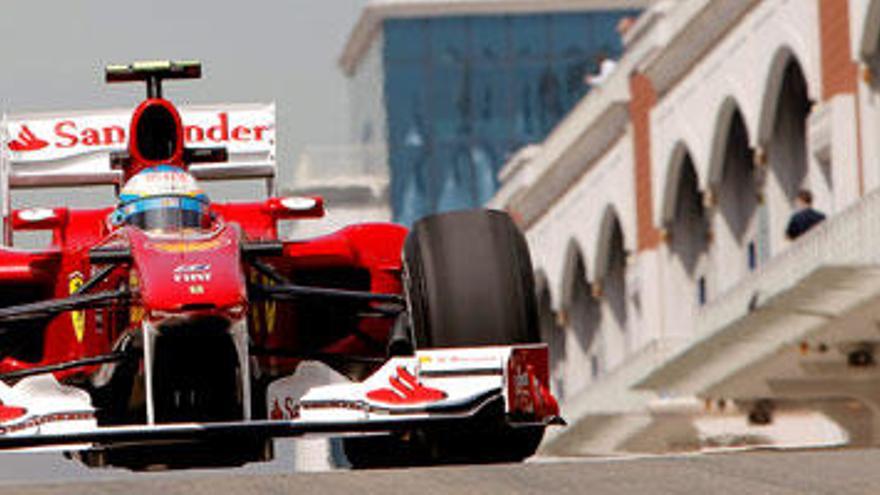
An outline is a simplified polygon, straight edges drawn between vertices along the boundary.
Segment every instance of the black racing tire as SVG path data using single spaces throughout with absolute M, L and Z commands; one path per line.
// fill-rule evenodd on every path
M 415 348 L 450 348 L 540 342 L 533 270 L 525 238 L 506 213 L 489 210 L 470 210 L 429 216 L 417 222 L 409 233 L 404 246 L 404 281 Z M 513 428 L 503 421 L 503 410 L 493 408 L 471 423 L 451 429 L 416 431 L 404 436 L 369 437 L 345 439 L 342 445 L 353 468 L 366 468 L 461 463 L 518 462 L 534 454 L 544 434 L 544 426 Z
M 470 210 L 429 216 L 417 222 L 406 239 L 404 250 L 405 281 L 413 331 L 417 347 L 455 347 L 532 343 L 540 341 L 533 272 L 529 252 L 524 236 L 506 213 L 492 210 Z

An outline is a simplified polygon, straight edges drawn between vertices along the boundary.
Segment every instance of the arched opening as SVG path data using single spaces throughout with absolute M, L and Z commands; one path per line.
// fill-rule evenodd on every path
M 545 282 L 541 283 L 539 277 L 537 300 L 538 298 L 538 311 L 541 340 L 548 345 L 550 360 L 551 388 L 553 393 L 560 399 L 565 396 L 565 383 L 563 369 L 565 362 L 566 351 L 565 340 L 565 333 L 558 323 L 557 316 L 553 309 L 551 293 Z
M 605 212 L 599 237 L 598 255 L 596 273 L 597 279 L 601 280 L 603 323 L 602 333 L 607 339 L 608 360 L 607 367 L 612 368 L 633 349 L 632 336 L 629 332 L 628 323 L 627 293 L 626 280 L 627 256 L 623 231 L 619 218 L 613 208 L 609 207 Z
M 709 229 L 709 224 L 699 187 L 694 165 L 689 154 L 685 154 L 678 178 L 677 195 L 674 199 L 672 219 L 667 225 L 670 253 L 677 259 L 685 274 L 690 278 L 695 274 L 698 263 L 708 249 Z
M 710 224 L 693 162 L 689 153 L 684 153 L 677 177 L 670 179 L 678 182 L 675 188 L 676 194 L 670 206 L 671 217 L 666 224 L 670 262 L 670 272 L 665 281 L 667 290 L 677 310 L 668 313 L 670 327 L 687 336 L 692 335 L 693 316 L 697 309 L 708 300 L 708 284 L 706 278 L 706 262 L 709 248 Z
M 861 54 L 863 58 L 868 64 L 875 76 L 880 73 L 877 69 L 880 69 L 880 0 L 871 0 L 865 16 L 861 44 Z
M 570 389 L 576 390 L 599 377 L 605 369 L 603 346 L 599 331 L 602 319 L 601 306 L 593 294 L 592 286 L 587 279 L 586 267 L 582 255 L 577 251 L 570 265 L 569 295 L 565 308 L 570 335 L 578 345 L 578 349 L 570 349 L 568 354 L 571 359 L 567 374 Z M 576 365 L 578 369 L 572 369 Z
M 749 143 L 747 130 L 741 113 L 737 111 L 733 114 L 723 159 L 721 180 L 719 187 L 718 199 L 721 216 L 727 228 L 735 241 L 741 244 L 746 240 L 750 225 L 757 205 L 756 182 L 756 176 L 752 153 Z
M 615 216 L 608 250 L 607 271 L 603 279 L 604 285 L 604 290 L 612 310 L 612 316 L 621 325 L 621 329 L 625 329 L 625 325 L 627 314 L 625 300 L 625 278 L 627 254 L 624 245 L 623 232 L 619 222 Z
M 794 58 L 789 58 L 785 68 L 773 117 L 773 123 L 770 141 L 767 145 L 767 152 L 769 176 L 765 190 L 770 218 L 770 236 L 773 251 L 777 251 L 786 245 L 783 241 L 785 228 L 789 218 L 795 207 L 794 202 L 799 190 L 807 188 L 808 165 L 806 131 L 807 133 L 807 120 L 811 107 L 806 80 L 799 64 Z M 831 189 L 831 181 L 830 168 L 822 165 L 824 182 L 814 184 L 819 191 L 813 191 L 824 198 Z
M 746 126 L 740 110 L 735 109 L 731 115 L 727 133 L 720 157 L 720 181 L 713 187 L 717 192 L 717 211 L 713 218 L 713 255 L 715 267 L 712 273 L 718 277 L 715 281 L 717 290 L 722 291 L 738 282 L 746 273 L 757 268 L 759 261 L 759 247 L 756 235 L 758 204 L 758 179 Z
M 806 179 L 807 173 L 806 150 L 806 122 L 810 109 L 810 101 L 808 97 L 806 81 L 798 64 L 793 59 L 786 68 L 774 120 L 773 135 L 768 156 L 774 178 L 789 200 L 793 200 Z

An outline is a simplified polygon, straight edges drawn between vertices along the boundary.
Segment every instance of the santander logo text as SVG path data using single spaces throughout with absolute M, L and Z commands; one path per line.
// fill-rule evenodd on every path
M 59 149 L 84 148 L 119 147 L 124 146 L 127 142 L 127 126 L 111 124 L 93 126 L 82 120 L 60 119 L 43 128 L 43 132 L 51 128 L 50 134 L 39 137 L 25 124 L 21 125 L 17 138 L 8 143 L 9 150 L 17 152 L 26 152 L 37 151 L 50 146 Z M 184 125 L 184 134 L 185 142 L 193 144 L 228 143 L 259 143 L 272 139 L 272 126 L 263 124 L 241 123 L 231 123 L 229 113 L 222 111 L 216 113 L 212 120 L 201 124 Z
M 18 152 L 41 150 L 50 144 L 48 142 L 39 138 L 29 129 L 27 125 L 22 125 L 17 138 L 9 142 L 8 146 L 10 150 Z

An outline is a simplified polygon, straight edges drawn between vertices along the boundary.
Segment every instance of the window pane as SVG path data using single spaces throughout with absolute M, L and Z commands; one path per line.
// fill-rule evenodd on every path
M 509 25 L 509 18 L 505 17 L 479 17 L 471 20 L 471 28 L 472 38 L 474 45 L 474 56 L 482 62 L 494 62 L 505 60 L 510 56 L 509 51 L 508 35 Z
M 555 125 L 562 116 L 563 112 L 562 104 L 563 90 L 561 83 L 556 72 L 548 65 L 541 70 L 540 77 L 538 84 L 538 119 L 542 134 L 548 133 Z
M 548 27 L 547 16 L 513 16 L 511 22 L 511 31 L 513 35 L 515 57 L 518 59 L 533 59 L 546 57 L 549 51 L 548 40 Z
M 417 146 L 424 145 L 428 131 L 426 124 L 428 117 L 426 104 L 427 100 L 426 90 L 427 86 L 426 74 L 420 64 L 389 64 L 387 72 L 386 87 L 388 114 L 389 137 L 393 146 Z
M 592 41 L 592 26 L 588 23 L 589 15 L 581 15 L 570 14 L 566 15 L 555 15 L 551 17 L 552 51 L 555 58 L 573 58 L 582 59 L 586 56 Z
M 481 139 L 500 140 L 508 139 L 512 132 L 512 110 L 510 104 L 510 84 L 513 78 L 512 73 L 506 66 L 481 64 L 473 70 L 472 82 L 473 128 L 473 135 Z
M 386 20 L 384 26 L 385 53 L 388 60 L 406 61 L 422 60 L 427 57 L 427 41 L 424 34 L 426 22 L 417 20 Z
M 515 111 L 514 116 L 515 136 L 518 141 L 525 143 L 535 142 L 540 139 L 539 109 L 540 105 L 539 101 L 540 81 L 543 69 L 541 65 L 535 64 L 526 65 L 520 64 L 515 71 L 514 91 L 513 98 Z
M 585 77 L 590 74 L 595 73 L 598 69 L 595 64 L 588 63 L 584 60 L 579 60 L 575 59 L 561 62 L 556 64 L 557 77 L 561 85 L 561 96 L 563 111 L 566 112 L 572 108 L 586 93 L 588 88 L 585 82 Z
M 392 175 L 392 206 L 395 213 L 395 221 L 409 225 L 431 211 L 426 188 L 427 181 L 425 175 L 428 171 L 428 156 L 423 153 L 415 153 L 411 150 L 404 149 L 397 152 L 392 151 L 391 160 L 394 171 Z
M 389 146 L 389 161 L 392 179 L 391 196 L 395 219 L 402 222 L 411 222 L 428 212 L 425 196 L 429 141 L 426 84 L 426 75 L 422 65 L 413 63 L 388 62 L 387 67 L 386 87 L 388 118 Z
M 503 164 L 495 155 L 491 147 L 487 145 L 473 145 L 470 150 L 470 156 L 473 169 L 475 202 L 474 206 L 482 205 L 489 201 L 492 197 L 497 187 L 497 172 Z
M 434 136 L 439 140 L 445 140 L 467 136 L 471 129 L 472 104 L 469 83 L 469 66 L 440 65 L 435 67 L 432 74 L 430 99 L 431 105 L 431 118 Z
M 589 90 L 584 77 L 597 72 L 602 57 L 618 58 L 623 46 L 616 28 L 620 19 L 635 12 L 612 12 L 494 15 L 389 20 L 385 22 L 385 88 L 390 160 L 392 167 L 392 197 L 396 219 L 408 223 L 431 211 L 473 207 L 489 199 L 497 187 L 497 171 L 521 146 L 540 141 Z M 379 130 L 360 127 L 363 139 Z
M 429 22 L 431 36 L 431 51 L 433 59 L 440 64 L 463 64 L 467 56 L 468 39 L 466 25 L 467 27 L 467 20 L 459 18 L 439 18 L 433 19 Z
M 472 165 L 469 150 L 463 145 L 450 145 L 439 148 L 435 165 L 438 173 L 438 187 L 436 193 L 436 205 L 437 211 L 447 211 L 471 208 L 476 206 L 472 191 L 473 180 Z

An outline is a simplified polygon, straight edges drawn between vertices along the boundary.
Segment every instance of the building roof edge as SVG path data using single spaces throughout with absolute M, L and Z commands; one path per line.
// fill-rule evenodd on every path
M 362 11 L 359 18 L 350 32 L 338 61 L 340 67 L 346 75 L 352 76 L 360 60 L 369 48 L 384 21 L 388 19 L 466 15 L 525 14 L 539 12 L 552 12 L 635 9 L 648 7 L 654 0 L 371 0 Z

